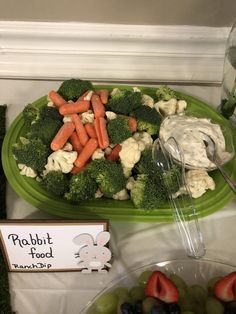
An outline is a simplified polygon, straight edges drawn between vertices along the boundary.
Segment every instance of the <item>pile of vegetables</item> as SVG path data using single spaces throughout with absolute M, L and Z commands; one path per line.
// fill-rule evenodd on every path
M 48 95 L 48 103 L 39 108 L 33 104 L 26 105 L 22 113 L 27 132 L 12 148 L 13 155 L 17 162 L 21 174 L 35 179 L 49 192 L 76 204 L 81 202 L 103 197 L 120 200 L 131 199 L 136 208 L 149 209 L 157 208 L 168 199 L 167 192 L 163 178 L 156 168 L 152 158 L 152 144 L 157 137 L 162 118 L 163 110 L 172 108 L 168 103 L 174 100 L 177 105 L 177 98 L 174 91 L 166 86 L 157 87 L 155 99 L 145 94 L 137 88 L 130 90 L 116 88 L 111 91 L 105 90 L 96 90 L 91 82 L 78 79 L 71 79 L 63 82 L 57 91 L 50 91 Z M 178 179 L 180 171 L 177 167 L 166 172 L 166 179 L 171 178 L 172 182 Z

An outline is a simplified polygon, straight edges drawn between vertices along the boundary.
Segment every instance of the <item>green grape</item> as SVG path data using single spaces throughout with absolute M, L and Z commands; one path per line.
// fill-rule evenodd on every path
M 117 299 L 123 298 L 127 296 L 129 296 L 129 292 L 127 288 L 122 287 L 118 287 L 116 288 L 111 292 L 113 293 L 119 298 Z
M 217 276 L 219 277 L 214 277 L 209 280 L 207 284 L 208 294 L 210 296 L 214 296 L 214 286 L 217 281 L 221 278 L 223 277 Z
M 196 302 L 193 306 L 194 310 L 193 309 L 194 313 L 195 314 L 201 314 L 205 313 L 204 308 L 205 310 L 204 306 L 200 305 L 197 303 Z
M 190 312 L 194 310 L 194 308 L 195 304 L 192 301 L 188 296 L 187 294 L 185 297 L 181 298 L 179 298 L 178 304 L 179 304 L 181 309 L 181 313 L 185 311 L 190 311 Z
M 96 308 L 94 304 L 90 307 L 89 308 L 86 312 L 86 314 L 100 314 L 96 309 Z
M 147 284 L 148 278 L 149 280 L 151 273 L 152 275 L 152 271 L 151 270 L 147 270 L 140 274 L 139 278 L 138 276 L 138 281 L 139 285 L 144 286 Z
M 95 308 L 98 313 L 105 314 L 112 314 L 116 312 L 117 304 L 118 300 L 116 295 L 110 292 L 109 292 L 102 295 L 96 300 L 95 304 Z
M 179 276 L 173 273 L 169 275 L 169 279 L 175 284 L 179 291 L 180 288 L 184 290 L 185 291 L 186 291 L 188 287 L 185 281 Z
M 151 312 L 151 310 L 154 305 L 158 305 L 159 303 L 157 299 L 151 297 L 147 297 L 143 300 L 142 304 L 142 308 L 143 314 L 150 314 Z
M 198 304 L 204 308 L 207 297 L 208 296 L 207 293 L 206 289 L 199 285 L 193 285 L 188 288 L 188 295 L 191 300 L 195 303 Z
M 181 287 L 176 288 L 178 289 L 179 294 L 179 298 L 185 298 L 186 296 L 186 292 L 187 294 L 186 290 L 185 290 Z
M 206 301 L 205 310 L 206 314 L 223 314 L 224 312 L 224 307 L 222 303 L 217 299 L 213 297 L 208 297 Z
M 134 301 L 135 302 L 139 300 L 143 300 L 145 296 L 144 292 L 144 288 L 139 286 L 135 286 L 131 288 L 129 292 L 130 295 Z

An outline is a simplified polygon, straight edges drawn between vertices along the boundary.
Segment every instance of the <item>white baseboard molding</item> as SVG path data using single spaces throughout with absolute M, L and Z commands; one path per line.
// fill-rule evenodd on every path
M 221 28 L 186 26 L 159 26 L 73 23 L 0 21 L 0 78 L 41 79 L 63 79 L 75 77 L 97 81 L 107 81 L 166 82 L 221 83 L 225 47 L 229 28 Z

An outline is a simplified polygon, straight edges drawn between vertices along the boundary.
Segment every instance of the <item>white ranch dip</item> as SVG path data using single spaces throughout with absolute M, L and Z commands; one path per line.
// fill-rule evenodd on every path
M 223 164 L 224 163 L 232 158 L 232 154 L 225 151 L 225 139 L 221 129 L 218 124 L 213 124 L 209 119 L 203 118 L 198 118 L 189 116 L 181 115 L 168 116 L 168 117 L 164 119 L 161 125 L 159 135 L 161 141 L 164 145 L 165 149 L 170 152 L 175 159 L 180 160 L 178 153 L 174 156 L 174 153 L 168 147 L 167 139 L 171 137 L 174 137 L 181 149 L 183 154 L 184 161 L 186 165 L 186 168 L 203 168 L 207 169 L 211 168 L 215 168 L 215 164 L 210 161 L 207 156 L 206 151 L 206 147 L 203 140 L 207 138 L 202 132 L 210 136 L 217 145 L 217 152 Z

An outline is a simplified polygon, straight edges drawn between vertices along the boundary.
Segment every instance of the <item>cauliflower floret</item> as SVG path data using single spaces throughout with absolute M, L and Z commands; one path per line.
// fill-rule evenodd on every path
M 133 166 L 132 168 L 128 167 L 126 167 L 123 165 L 122 164 L 123 171 L 125 178 L 129 178 L 130 177 L 132 173 L 132 170 Z
M 65 142 L 67 143 L 63 146 L 62 150 L 65 151 L 72 151 L 73 149 L 73 147 L 71 143 L 69 142 Z
M 187 102 L 184 100 L 179 100 L 177 103 L 176 113 L 178 114 L 184 112 L 184 111 L 187 107 Z
M 54 152 L 48 157 L 47 165 L 46 163 L 45 168 L 45 169 L 43 172 L 44 176 L 45 175 L 49 172 L 55 170 L 60 170 L 64 173 L 69 173 L 72 169 L 74 165 L 73 164 L 77 157 L 77 152 L 73 151 L 67 152 L 68 151 L 59 150 Z
M 63 117 L 63 123 L 69 122 L 73 122 L 72 121 L 71 115 L 67 115 Z
M 113 195 L 113 199 L 118 200 L 125 200 L 129 199 L 129 195 L 126 189 L 124 189 L 120 191 Z
M 18 167 L 21 171 L 20 172 L 21 175 L 26 175 L 24 176 L 34 178 L 38 175 L 37 174 L 32 168 L 25 165 L 26 164 L 20 164 L 19 162 Z
M 212 177 L 210 177 L 206 171 L 201 169 L 199 170 L 189 170 L 186 174 L 186 183 L 190 190 L 191 194 L 193 198 L 197 198 L 201 196 L 205 193 L 207 189 L 214 190 L 215 188 L 215 183 Z
M 174 98 L 171 98 L 171 99 L 167 101 L 161 100 L 154 104 L 155 109 L 163 116 L 165 117 L 166 116 L 183 113 L 184 111 L 187 107 L 187 102 L 184 100 L 178 100 Z
M 109 145 L 105 150 L 105 155 L 109 155 L 112 151 L 112 149 Z
M 100 159 L 105 159 L 105 153 L 101 148 L 97 148 L 93 154 L 91 158 L 93 159 L 91 160 Z
M 151 107 L 149 108 L 153 108 L 154 106 L 154 100 L 151 96 L 144 94 L 142 96 L 142 104 Z
M 47 104 L 48 107 L 55 107 L 53 102 L 52 101 L 48 101 Z
M 128 190 L 132 190 L 134 186 L 135 182 L 134 176 L 133 178 L 132 176 L 128 178 L 126 185 L 126 189 Z
M 176 112 L 177 103 L 177 99 L 173 98 L 171 98 L 171 99 L 167 101 L 161 100 L 154 104 L 155 109 L 163 116 L 165 116 L 174 115 Z
M 152 145 L 153 141 L 152 137 L 146 132 L 136 132 L 133 136 L 127 139 L 123 142 L 121 144 L 122 147 L 120 152 L 119 155 L 125 177 L 129 177 L 131 175 L 131 171 L 134 166 L 139 160 L 141 156 L 141 152 Z
M 141 90 L 137 87 L 133 87 L 133 91 L 136 92 L 141 92 Z
M 115 88 L 111 91 L 110 95 L 113 96 L 117 94 L 118 94 L 122 93 L 120 89 L 119 88 Z
M 54 103 L 52 102 L 48 94 L 47 96 L 47 106 L 50 107 L 55 107 Z
M 112 120 L 116 118 L 117 116 L 117 114 L 111 111 L 106 111 L 106 113 L 105 113 L 108 120 Z
M 196 170 L 190 170 L 186 172 L 186 183 L 193 198 L 198 198 L 202 196 L 208 189 L 213 190 L 215 189 L 215 183 L 212 177 L 210 177 L 206 171 L 202 169 L 198 169 Z M 181 194 L 186 194 L 186 188 L 182 188 L 176 193 L 176 197 L 177 196 Z
M 103 194 L 99 188 L 98 189 L 95 194 L 95 198 L 100 198 L 104 195 Z
M 133 138 L 138 142 L 140 150 L 143 151 L 143 150 L 151 147 L 153 143 L 153 140 L 150 134 L 146 132 L 136 132 L 135 134 L 134 132 Z
M 90 101 L 94 92 L 94 90 L 93 92 L 92 90 L 87 93 L 87 95 L 82 99 L 89 101 Z
M 125 168 L 132 169 L 134 166 L 139 160 L 141 155 L 141 151 L 139 147 L 139 145 L 136 139 L 132 137 L 130 137 L 121 143 L 122 148 L 119 154 L 122 166 Z
M 83 124 L 89 123 L 93 123 L 94 121 L 94 114 L 92 110 L 88 110 L 88 111 L 82 113 L 81 115 L 81 119 Z

